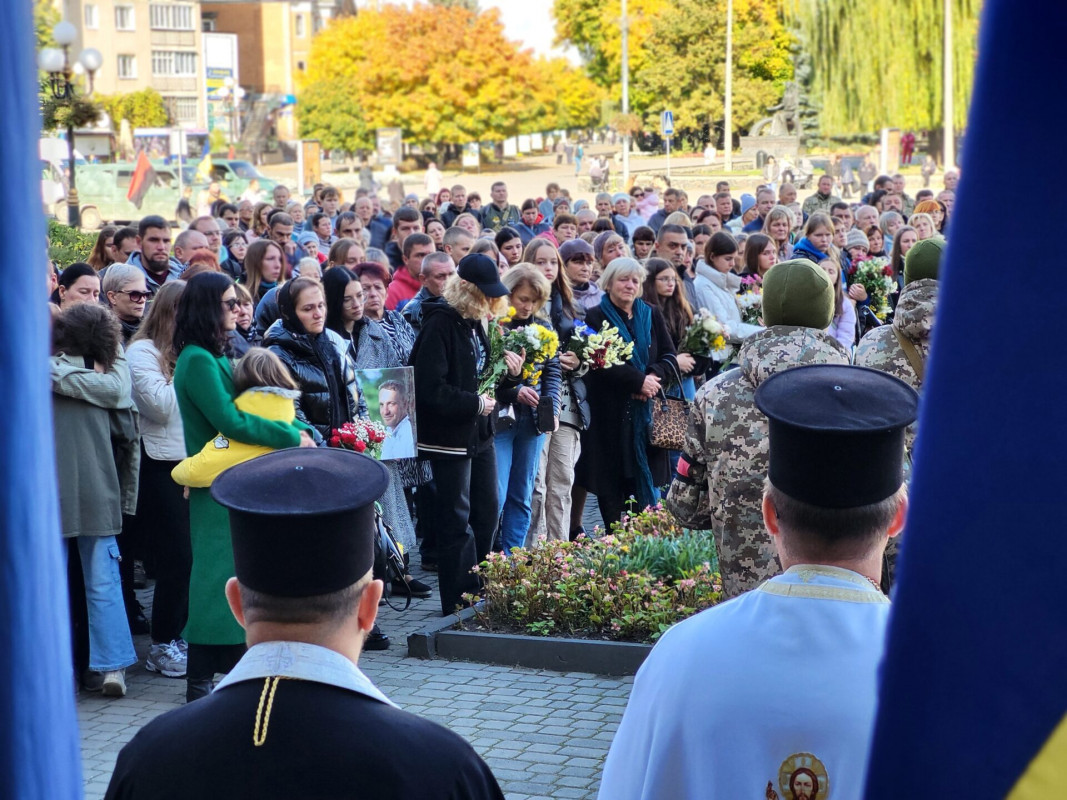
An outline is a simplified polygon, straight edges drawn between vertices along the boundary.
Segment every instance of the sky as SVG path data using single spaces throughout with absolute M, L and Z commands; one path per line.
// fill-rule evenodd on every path
M 551 12 L 553 0 L 478 0 L 481 9 L 498 8 L 509 39 L 521 42 L 524 46 L 532 48 L 537 54 L 565 56 L 575 64 L 580 63 L 577 54 L 572 48 L 569 53 L 560 48 L 552 48 L 554 37 L 554 20 Z

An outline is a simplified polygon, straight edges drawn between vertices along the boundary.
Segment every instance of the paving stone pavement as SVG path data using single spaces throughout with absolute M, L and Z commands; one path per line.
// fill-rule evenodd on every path
M 626 704 L 633 679 L 578 673 L 565 673 L 461 662 L 407 658 L 406 635 L 440 621 L 436 594 L 429 600 L 415 600 L 405 613 L 382 606 L 379 617 L 383 631 L 393 639 L 390 650 L 364 653 L 359 666 L 399 707 L 441 723 L 463 736 L 490 765 L 508 800 L 564 800 L 596 797 L 603 761 Z M 148 673 L 143 664 L 150 643 L 148 635 L 134 638 L 141 661 L 127 670 L 128 694 L 113 700 L 82 692 L 77 701 L 86 800 L 103 798 L 119 750 L 149 720 L 184 703 L 185 681 Z M 436 587 L 435 575 L 413 568 L 413 575 Z M 138 592 L 142 605 L 151 606 L 151 591 Z

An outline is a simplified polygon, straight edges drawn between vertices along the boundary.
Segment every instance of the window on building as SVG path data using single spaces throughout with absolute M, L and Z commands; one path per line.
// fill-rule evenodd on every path
M 172 108 L 176 122 L 196 122 L 198 113 L 198 102 L 197 98 L 191 97 L 178 97 L 173 99 Z
M 135 30 L 135 22 L 134 7 L 127 5 L 117 5 L 115 8 L 115 25 L 117 30 L 122 31 L 131 31 Z
M 201 22 L 201 30 L 204 32 L 213 32 L 217 30 L 217 22 L 214 16 L 202 15 Z
M 153 75 L 159 76 L 196 77 L 196 52 L 152 51 L 152 67 Z
M 152 3 L 150 7 L 150 22 L 152 30 L 194 30 L 194 22 L 195 16 L 193 6 L 189 4 L 170 4 Z
M 306 70 L 306 63 L 303 61 L 298 61 L 297 64 L 297 69 L 302 72 Z
M 84 7 L 84 24 L 86 29 L 95 30 L 99 28 L 99 7 L 94 4 L 86 4 Z
M 295 14 L 295 33 L 296 37 L 302 38 L 306 36 L 305 25 L 305 18 L 303 14 Z
M 120 55 L 117 56 L 117 74 L 119 79 L 137 79 L 136 56 L 132 55 Z

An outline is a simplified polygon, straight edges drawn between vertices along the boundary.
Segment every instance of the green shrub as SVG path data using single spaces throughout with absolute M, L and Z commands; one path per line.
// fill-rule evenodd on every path
M 91 233 L 84 233 L 60 222 L 53 218 L 48 219 L 49 256 L 61 270 L 72 263 L 87 261 L 95 245 L 97 234 Z
M 714 543 L 709 533 L 686 531 L 660 506 L 623 518 L 608 535 L 597 538 L 582 537 L 573 542 L 543 542 L 531 550 L 515 548 L 509 557 L 496 552 L 475 569 L 484 581 L 483 595 L 465 597 L 472 601 L 486 600 L 476 611 L 476 622 L 488 630 L 517 630 L 536 635 L 562 635 L 645 642 L 654 641 L 675 623 L 722 600 Z

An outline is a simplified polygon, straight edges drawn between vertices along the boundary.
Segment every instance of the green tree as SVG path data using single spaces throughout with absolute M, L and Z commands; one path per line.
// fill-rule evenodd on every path
M 646 127 L 656 126 L 660 111 L 665 108 L 673 109 L 676 129 L 692 131 L 715 125 L 724 115 L 726 0 L 676 0 L 675 4 L 661 14 L 654 23 L 646 48 L 654 54 L 634 77 L 631 102 L 635 110 L 644 114 Z M 743 131 L 766 114 L 766 108 L 780 100 L 785 82 L 793 78 L 792 48 L 794 41 L 780 14 L 778 3 L 771 0 L 734 0 L 733 123 Z
M 795 16 L 812 59 L 813 85 L 821 108 L 820 121 L 824 135 L 873 132 L 884 126 L 927 129 L 941 127 L 943 92 L 943 0 L 912 0 L 906 3 L 856 2 L 852 0 L 799 0 Z M 981 0 L 952 0 L 954 71 L 953 79 L 955 126 L 965 125 L 972 90 Z
M 462 7 L 474 13 L 479 12 L 479 7 L 478 0 L 429 0 L 431 5 L 445 7 Z
M 161 127 L 169 125 L 171 120 L 162 96 L 153 88 L 147 87 L 141 91 L 105 96 L 98 96 L 94 98 L 111 117 L 113 127 L 117 130 L 122 119 L 127 120 L 131 128 L 144 127 Z
M 380 127 L 402 127 L 406 141 L 426 145 L 494 140 L 546 129 L 543 121 L 546 111 L 533 54 L 507 39 L 497 10 L 475 14 L 464 7 L 418 6 L 384 6 L 379 10 L 363 9 L 356 17 L 335 20 L 313 40 L 306 78 L 301 83 L 298 109 L 302 131 L 319 136 L 324 142 L 337 131 L 335 141 L 347 142 L 341 148 L 350 152 L 367 145 L 362 126 L 369 132 Z M 360 118 L 347 128 L 338 115 Z
M 612 99 L 618 101 L 621 95 L 621 0 L 553 0 L 553 12 L 556 22 L 557 43 L 575 47 L 581 56 L 587 73 L 596 83 L 609 91 Z M 627 12 L 629 19 L 628 45 L 631 76 L 641 70 L 653 55 L 646 44 L 656 19 L 671 6 L 666 0 L 629 0 Z
M 34 0 L 34 18 L 36 41 L 36 47 L 38 51 L 46 47 L 54 47 L 55 43 L 52 37 L 52 29 L 62 19 L 59 11 L 51 0 Z

